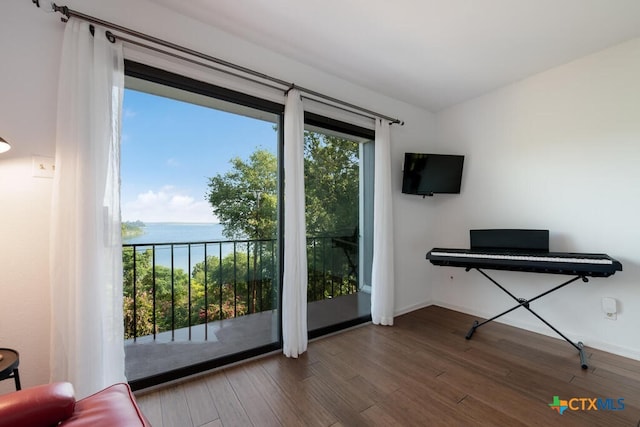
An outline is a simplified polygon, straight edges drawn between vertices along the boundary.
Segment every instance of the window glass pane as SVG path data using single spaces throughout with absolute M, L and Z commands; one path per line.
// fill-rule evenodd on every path
M 370 315 L 370 296 L 362 286 L 362 272 L 367 268 L 361 263 L 366 262 L 364 247 L 368 237 L 363 238 L 363 225 L 368 224 L 365 209 L 363 180 L 367 175 L 363 173 L 363 147 L 365 139 L 320 128 L 308 126 L 305 132 L 305 193 L 308 253 L 309 282 L 308 291 L 308 323 L 310 332 L 327 330 L 334 326 Z
M 131 382 L 173 371 L 198 365 L 206 370 L 206 363 L 267 347 L 279 348 L 279 276 L 277 223 L 279 202 L 278 177 L 279 115 L 139 79 L 128 79 L 124 102 L 121 157 L 121 199 L 123 238 L 126 375 Z
M 134 388 L 153 385 L 280 348 L 281 239 L 282 141 L 280 133 L 283 106 L 133 63 L 128 63 L 122 134 L 122 197 L 125 324 L 126 334 L 126 373 Z M 309 278 L 308 297 L 309 332 L 312 337 L 370 319 L 370 289 L 373 182 L 373 136 L 370 130 L 306 112 L 305 153 L 305 172 Z

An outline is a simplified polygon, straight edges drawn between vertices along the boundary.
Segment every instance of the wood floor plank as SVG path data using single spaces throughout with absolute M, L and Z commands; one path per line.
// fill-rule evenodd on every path
M 362 350 L 358 348 L 360 350 L 350 351 L 343 351 L 339 356 L 342 360 L 354 369 L 361 376 L 381 390 L 386 393 L 392 392 L 400 387 L 400 383 L 395 375 L 373 360 L 365 353 L 362 353 Z
M 250 420 L 242 404 L 235 393 L 234 389 L 229 382 L 226 375 L 226 371 L 221 371 L 207 378 L 206 383 L 214 403 L 221 422 L 225 427 L 237 426 L 240 427 L 252 425 Z
M 424 352 L 418 351 L 408 354 L 395 354 L 392 347 L 385 349 L 372 349 L 369 353 L 370 356 L 384 366 L 386 371 L 392 374 L 398 382 L 398 383 L 417 391 L 425 396 L 433 393 L 432 397 L 439 400 L 442 399 L 448 402 L 456 402 L 465 395 L 464 394 L 440 382 L 436 382 L 435 378 L 445 372 L 451 365 L 451 360 L 445 360 L 445 356 L 435 357 L 431 357 Z
M 205 380 L 201 379 L 183 383 L 183 388 L 186 396 L 193 424 L 196 426 L 200 426 L 219 419 L 219 415 L 208 387 Z
M 573 377 L 571 383 L 579 384 L 591 390 L 606 393 L 616 393 L 630 395 L 635 403 L 640 403 L 640 381 L 637 382 L 630 378 L 622 377 L 618 375 L 611 375 L 600 369 L 596 369 L 594 372 L 583 372 Z
M 362 415 L 370 427 L 389 427 L 402 426 L 401 422 L 397 419 L 391 414 L 379 406 L 377 405 L 373 405 L 362 412 Z
M 314 377 L 325 383 L 335 396 L 355 411 L 360 412 L 373 405 L 374 401 L 370 399 L 348 381 L 341 377 L 339 373 L 334 373 L 331 366 L 327 366 L 320 362 L 313 365 Z
M 163 427 L 162 416 L 162 407 L 159 393 L 145 393 L 147 394 L 137 395 L 136 400 L 141 410 L 151 424 L 152 425 L 158 427 Z
M 611 370 L 633 378 L 640 381 L 640 364 L 635 360 L 627 358 L 600 350 L 594 350 L 593 355 L 594 361 L 598 361 L 598 365 Z
M 588 387 L 584 387 L 575 382 L 569 382 L 556 378 L 552 372 L 542 375 L 522 368 L 521 370 L 515 371 L 509 376 L 512 380 L 513 387 L 519 390 L 519 393 L 529 395 L 533 400 L 538 399 L 541 405 L 549 404 L 556 395 L 563 399 L 567 400 L 573 397 L 581 397 L 594 398 L 599 396 L 593 395 L 594 390 Z M 581 412 L 575 413 L 571 416 L 583 424 L 602 422 L 605 425 L 625 425 L 628 421 L 628 416 L 634 417 L 633 412 L 637 412 L 637 408 L 626 407 L 627 417 L 622 417 L 616 412 L 609 412 L 605 414 L 593 412 Z M 638 413 L 638 419 L 640 419 L 640 413 Z
M 290 359 L 279 354 L 218 371 L 196 380 L 170 386 L 139 397 L 140 407 L 155 427 L 283 425 L 288 426 L 498 426 L 638 426 L 640 419 L 640 361 L 625 358 L 587 347 L 590 367 L 586 370 L 581 369 L 577 351 L 563 340 L 493 322 L 482 328 L 469 341 L 464 338 L 475 317 L 440 307 L 432 306 L 397 317 L 393 327 L 367 325 L 310 342 L 308 350 L 297 359 Z M 565 410 L 562 415 L 550 407 L 555 395 L 562 400 L 574 398 L 624 398 L 625 409 L 603 407 L 597 411 L 575 408 Z
M 473 421 L 472 425 L 493 427 L 491 426 L 502 426 L 517 427 L 530 425 L 527 421 L 523 421 L 504 413 L 497 409 L 492 405 L 487 404 L 471 396 L 467 396 L 459 402 L 459 410 L 470 415 Z
M 637 391 L 637 387 L 630 387 L 623 384 L 607 383 L 600 381 L 593 381 L 592 378 L 580 378 L 576 377 L 570 383 L 574 386 L 581 387 L 582 389 L 589 390 L 594 396 L 598 397 L 613 398 L 613 399 L 624 398 L 627 409 L 640 409 L 640 395 Z
M 247 374 L 245 369 L 233 369 L 226 372 L 227 379 L 238 397 L 239 401 L 243 403 L 243 407 L 249 418 L 254 426 L 279 426 L 280 422 L 269 405 L 258 390 L 255 383 L 253 383 Z
M 248 377 L 252 385 L 261 395 L 269 405 L 274 414 L 277 416 L 283 426 L 297 426 L 304 425 L 304 419 L 298 415 L 299 410 L 280 388 L 266 371 L 260 363 L 253 363 L 242 368 Z
M 349 379 L 348 382 L 354 387 L 364 396 L 365 396 L 373 402 L 378 402 L 386 398 L 387 394 L 366 380 L 366 379 L 359 375 Z
M 609 378 L 628 379 L 631 384 L 640 384 L 640 373 L 637 368 L 629 364 L 627 360 L 619 356 L 612 358 L 610 354 L 605 359 L 601 355 L 602 351 L 594 351 L 592 358 L 594 363 L 597 367 L 592 371 L 598 376 L 608 377 Z
M 330 425 L 336 422 L 337 418 L 329 411 L 324 408 L 310 392 L 310 384 L 304 380 L 312 377 L 312 375 L 307 366 L 302 366 L 291 360 L 278 356 L 279 357 L 269 358 L 262 362 L 262 366 L 286 397 L 297 409 L 296 414 L 303 420 L 305 425 Z
M 170 426 L 181 425 L 185 427 L 193 426 L 191 416 L 183 386 L 178 384 L 177 386 L 160 391 L 160 396 L 162 407 L 162 422 L 163 426 Z
M 325 348 L 318 348 L 314 345 L 308 350 L 315 353 L 319 362 L 327 364 L 331 366 L 333 372 L 341 378 L 347 380 L 358 376 L 357 370 L 347 363 L 340 357 L 340 353 L 345 350 L 343 348 L 338 352 L 334 352 L 326 351 Z
M 388 399 L 378 404 L 383 410 L 399 421 L 400 425 L 417 426 L 472 425 L 471 421 L 467 415 L 459 413 L 443 404 L 439 402 L 434 402 L 415 394 L 412 390 L 404 388 L 400 388 L 389 395 Z
M 462 388 L 467 394 L 475 399 L 493 407 L 501 413 L 514 418 L 524 420 L 534 419 L 542 425 L 551 425 L 558 420 L 553 418 L 555 414 L 545 408 L 541 402 L 526 395 L 522 395 L 512 388 L 502 383 L 496 383 L 495 379 L 464 369 L 454 371 L 450 371 L 438 377 L 438 380 L 446 382 L 451 386 L 455 388 Z M 539 408 L 546 409 L 543 413 Z
M 366 420 L 359 413 L 366 408 L 355 408 L 343 399 L 344 395 L 336 393 L 335 388 L 315 376 L 304 380 L 308 392 L 324 409 L 332 414 L 336 417 L 337 421 L 344 425 L 351 426 L 367 426 Z

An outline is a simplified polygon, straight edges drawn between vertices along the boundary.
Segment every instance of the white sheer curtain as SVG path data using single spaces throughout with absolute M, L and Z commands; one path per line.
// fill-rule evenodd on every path
M 72 382 L 80 398 L 113 383 L 124 380 L 124 334 L 122 306 L 122 271 L 119 193 L 119 143 L 121 106 L 124 82 L 122 48 L 120 43 L 111 44 L 106 38 L 104 29 L 95 26 L 95 37 L 91 35 L 88 23 L 71 18 L 66 25 L 63 44 L 60 73 L 54 185 L 53 189 L 50 248 L 51 316 L 51 381 L 65 380 Z
M 394 311 L 394 256 L 392 194 L 391 177 L 390 142 L 390 122 L 380 119 L 376 119 L 375 138 L 374 207 L 374 222 L 371 308 L 372 321 L 374 324 L 393 325 Z
M 304 173 L 304 115 L 300 91 L 292 88 L 288 93 L 285 105 L 284 130 L 284 212 L 284 269 L 282 305 L 283 352 L 286 356 L 296 358 L 307 350 L 307 268 L 305 206 Z

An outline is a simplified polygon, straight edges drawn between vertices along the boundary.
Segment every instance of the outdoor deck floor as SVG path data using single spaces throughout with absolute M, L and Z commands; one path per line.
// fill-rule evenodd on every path
M 197 325 L 190 328 L 191 338 L 187 327 L 170 332 L 163 332 L 156 335 L 155 340 L 152 335 L 139 337 L 135 340 L 126 340 L 125 345 L 126 376 L 129 381 L 138 380 L 244 351 L 278 342 L 279 338 L 279 310 L 272 310 L 231 319 L 211 322 L 206 325 Z M 308 325 L 310 331 L 316 330 L 370 314 L 370 294 L 362 292 L 314 302 L 308 304 Z M 205 326 L 207 331 L 205 340 Z

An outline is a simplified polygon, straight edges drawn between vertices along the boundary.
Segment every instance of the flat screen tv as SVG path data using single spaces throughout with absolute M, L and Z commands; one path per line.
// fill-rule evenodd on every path
M 458 155 L 428 154 L 416 153 L 405 153 L 403 173 L 402 192 L 408 194 L 412 194 L 426 196 L 432 196 L 433 194 L 444 193 L 455 194 L 460 193 L 464 155 Z

